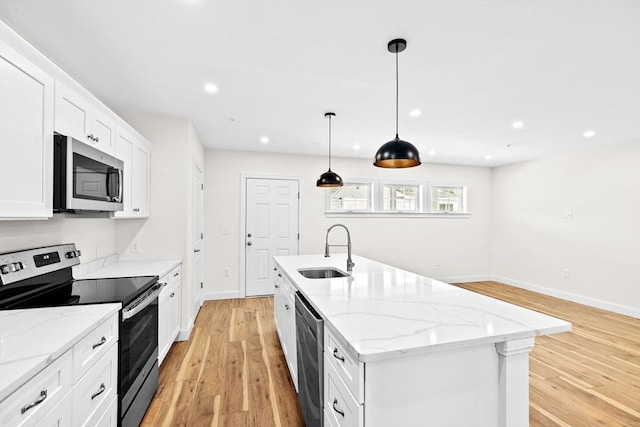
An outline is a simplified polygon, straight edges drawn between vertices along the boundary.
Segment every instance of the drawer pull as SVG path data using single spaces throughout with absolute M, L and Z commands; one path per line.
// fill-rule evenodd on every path
M 345 361 L 345 360 L 344 356 L 339 354 L 337 347 L 334 347 L 333 353 L 333 357 L 339 360 L 344 363 Z
M 275 288 L 279 288 L 280 286 L 277 284 L 275 284 Z
M 173 292 L 168 296 L 171 298 L 173 298 L 175 296 L 175 292 Z
M 103 335 L 100 342 L 92 345 L 92 349 L 95 349 L 100 346 L 104 345 L 107 341 L 106 337 L 104 336 Z
M 332 406 L 334 411 L 339 414 L 340 414 L 344 419 L 345 415 L 344 411 L 339 409 L 337 406 L 338 402 L 337 398 L 334 398 L 334 400 Z
M 286 310 L 290 310 L 292 308 L 287 304 L 285 304 L 285 308 Z
M 177 272 L 173 274 L 173 277 L 175 277 L 179 276 L 179 272 Z
M 100 388 L 97 392 L 91 395 L 91 400 L 95 399 L 98 396 L 103 393 L 106 389 L 106 388 L 104 383 L 101 383 Z
M 21 414 L 23 414 L 32 408 L 42 403 L 47 397 L 47 390 L 45 389 L 40 392 L 40 397 L 35 401 L 21 408 Z

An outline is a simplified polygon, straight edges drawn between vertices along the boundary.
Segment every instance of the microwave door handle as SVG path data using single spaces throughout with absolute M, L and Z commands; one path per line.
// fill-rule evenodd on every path
M 121 169 L 117 169 L 118 181 L 118 196 L 117 201 L 118 203 L 122 203 L 123 199 L 123 188 L 124 184 L 123 179 L 123 170 Z

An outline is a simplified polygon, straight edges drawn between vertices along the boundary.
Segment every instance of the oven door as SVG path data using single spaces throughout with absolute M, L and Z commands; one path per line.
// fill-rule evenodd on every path
M 79 141 L 70 137 L 56 135 L 54 147 L 54 208 L 63 211 L 117 211 L 123 209 L 123 162 L 118 159 Z
M 119 374 L 120 417 L 124 418 L 130 410 L 143 415 L 147 408 L 158 384 L 157 358 L 158 354 L 158 296 L 161 286 L 156 283 L 151 294 L 141 302 L 135 302 L 122 309 L 121 316 L 119 344 L 120 348 Z

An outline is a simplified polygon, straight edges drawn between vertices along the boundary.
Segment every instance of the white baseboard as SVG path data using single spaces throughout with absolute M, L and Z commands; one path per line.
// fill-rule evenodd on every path
M 194 326 L 194 321 L 192 320 L 186 329 L 180 329 L 180 330 L 177 337 L 175 341 L 185 341 L 189 340 L 192 331 Z
M 640 309 L 633 307 L 609 302 L 593 298 L 553 289 L 530 283 L 501 276 L 493 276 L 491 280 L 547 295 L 582 304 L 598 308 L 633 317 L 640 318 Z
M 207 292 L 203 294 L 203 301 L 212 300 L 217 300 L 230 299 L 241 298 L 240 291 L 219 291 L 217 292 Z
M 491 275 L 479 275 L 475 276 L 451 276 L 447 277 L 435 278 L 435 280 L 441 281 L 447 283 L 464 283 L 473 282 L 488 281 L 493 280 Z

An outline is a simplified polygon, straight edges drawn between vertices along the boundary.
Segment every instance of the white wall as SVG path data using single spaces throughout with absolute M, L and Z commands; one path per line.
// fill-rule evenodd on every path
M 123 113 L 122 116 L 153 144 L 151 156 L 150 179 L 150 217 L 146 219 L 120 220 L 117 226 L 116 252 L 121 255 L 121 260 L 143 260 L 176 259 L 183 263 L 181 303 L 181 326 L 183 330 L 189 329 L 194 317 L 191 303 L 193 299 L 192 290 L 191 236 L 192 224 L 192 167 L 194 158 L 203 164 L 203 148 L 191 123 L 187 118 L 144 114 L 129 114 Z M 134 240 L 138 242 L 141 249 L 139 253 L 131 253 L 131 244 Z
M 626 143 L 602 146 L 497 168 L 493 172 L 493 200 L 492 271 L 498 280 L 569 299 L 638 316 L 640 312 L 640 142 Z M 566 220 L 562 214 L 569 209 L 574 217 Z M 568 278 L 562 277 L 565 269 L 570 273 Z
M 33 221 L 0 221 L 0 253 L 43 246 L 67 243 L 76 243 L 77 248 L 81 250 L 81 262 L 87 262 L 113 254 L 116 250 L 116 243 L 115 234 L 116 224 L 114 220 L 108 219 L 92 219 L 81 217 L 67 218 L 62 214 L 55 214 L 53 219 Z
M 490 168 L 427 164 L 413 169 L 393 170 L 374 168 L 369 160 L 338 158 L 333 159 L 332 168 L 345 179 L 352 178 L 395 179 L 465 183 L 469 186 L 471 217 L 464 218 L 325 218 L 325 189 L 316 188 L 315 182 L 327 168 L 326 157 L 205 150 L 205 249 L 206 253 L 205 272 L 205 291 L 212 294 L 239 291 L 240 251 L 244 249 L 239 235 L 241 222 L 240 209 L 241 174 L 296 177 L 301 177 L 301 223 L 302 253 L 323 253 L 326 228 L 335 223 L 343 223 L 351 230 L 354 253 L 432 277 L 444 278 L 452 276 L 477 278 L 490 273 L 491 173 Z M 223 277 L 223 268 L 229 268 L 230 277 Z M 221 228 L 229 229 L 229 234 L 221 235 Z M 436 259 L 440 260 L 440 267 L 435 267 Z

